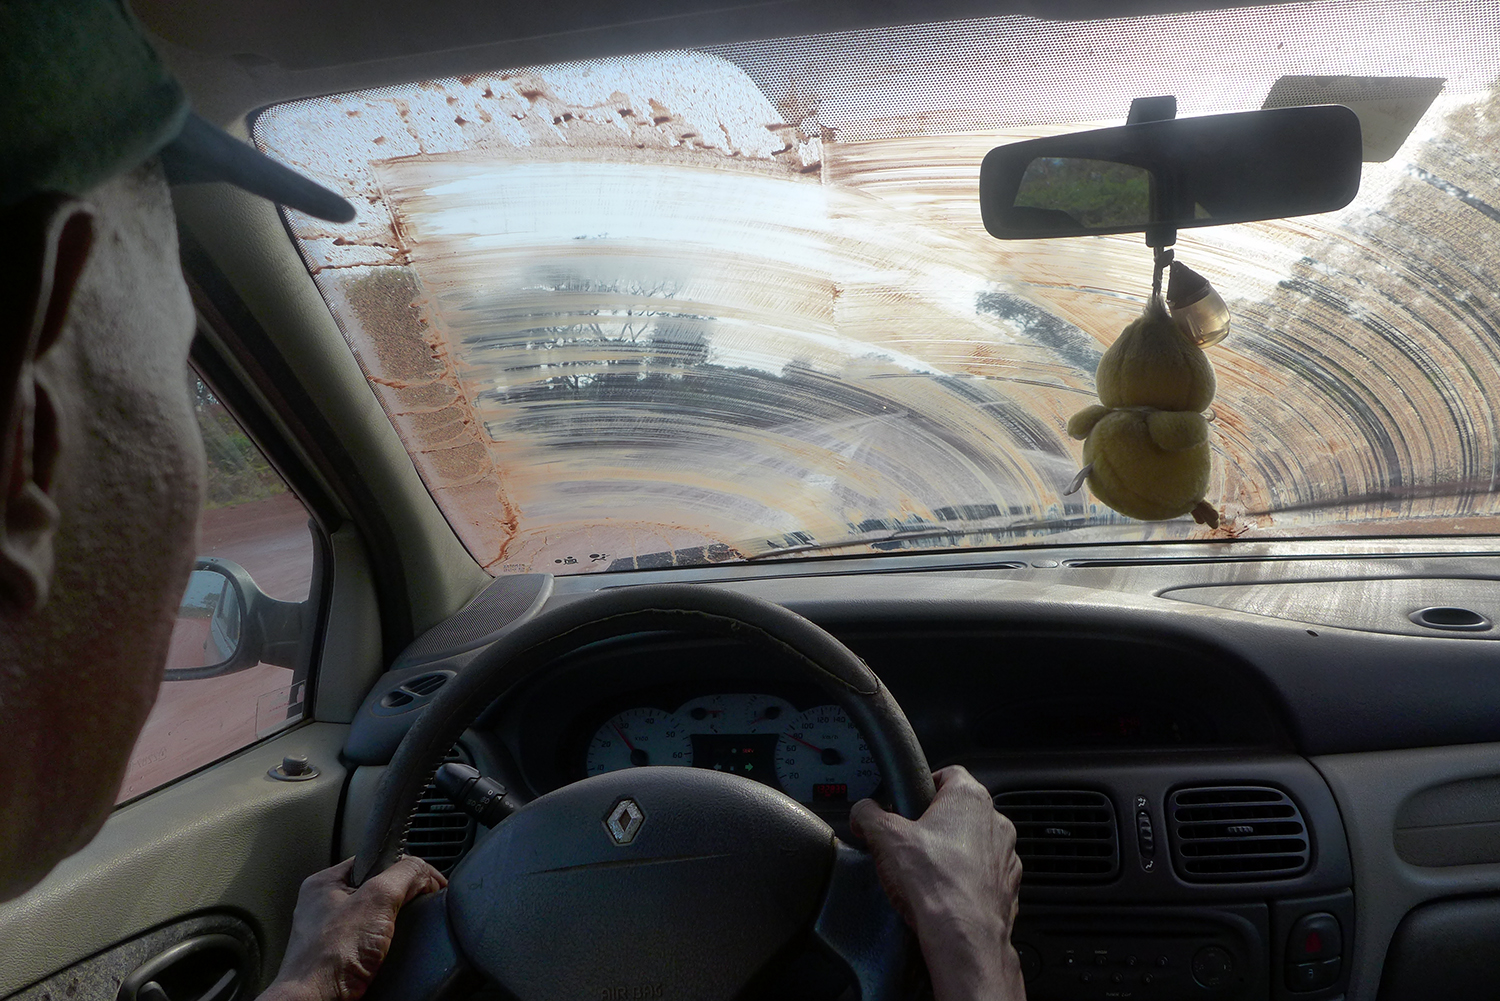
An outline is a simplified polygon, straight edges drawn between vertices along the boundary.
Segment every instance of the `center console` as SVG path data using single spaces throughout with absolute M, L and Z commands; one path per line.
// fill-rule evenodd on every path
M 1120 756 L 1086 765 L 1077 755 L 1061 755 L 1053 762 L 989 760 L 966 762 L 1015 825 L 1024 869 L 1020 911 L 1012 937 L 1032 1001 L 1102 1001 L 1108 999 L 1235 1001 L 1335 1001 L 1347 986 L 1354 914 L 1349 854 L 1339 815 L 1322 777 L 1302 757 L 1274 755 L 1225 756 L 1216 760 L 1163 753 Z

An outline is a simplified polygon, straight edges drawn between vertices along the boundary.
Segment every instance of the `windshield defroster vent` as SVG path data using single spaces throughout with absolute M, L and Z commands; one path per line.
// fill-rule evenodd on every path
M 1270 787 L 1240 786 L 1180 789 L 1168 798 L 1173 860 L 1180 877 L 1191 882 L 1221 882 L 1291 878 L 1304 872 L 1310 863 L 1310 844 L 1306 826 L 1297 806 L 1285 793 Z
M 407 853 L 424 859 L 441 872 L 447 875 L 473 844 L 476 823 L 439 792 L 430 782 L 425 788 L 414 810 L 406 838 Z M 443 763 L 456 762 L 473 765 L 473 759 L 461 745 L 455 745 L 444 758 Z
M 1111 880 L 1119 870 L 1119 854 L 1116 818 L 1111 800 L 1102 793 L 1082 790 L 1006 792 L 993 797 L 996 808 L 1014 823 L 1017 831 L 1017 852 L 1023 864 L 1023 882 L 1092 883 Z

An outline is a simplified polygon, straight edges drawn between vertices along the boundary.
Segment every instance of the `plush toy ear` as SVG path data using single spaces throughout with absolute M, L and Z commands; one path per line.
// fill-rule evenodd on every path
M 0 493 L 0 606 L 5 611 L 27 612 L 46 602 L 53 576 L 55 537 L 60 518 L 52 492 L 60 445 L 58 416 L 51 393 L 38 375 L 38 363 L 56 346 L 93 243 L 94 217 L 87 205 L 58 196 L 44 195 L 32 199 L 7 213 L 8 236 L 22 250 L 0 279 L 0 298 L 16 307 L 0 321 Z
M 1154 444 L 1162 450 L 1171 452 L 1182 451 L 1206 443 L 1208 436 L 1207 422 L 1199 413 L 1188 411 L 1156 411 L 1148 414 L 1146 423 L 1148 432 Z
M 1069 420 L 1067 426 L 1067 432 L 1069 436 L 1077 440 L 1086 439 L 1098 422 L 1111 411 L 1103 405 L 1094 404 L 1074 414 Z

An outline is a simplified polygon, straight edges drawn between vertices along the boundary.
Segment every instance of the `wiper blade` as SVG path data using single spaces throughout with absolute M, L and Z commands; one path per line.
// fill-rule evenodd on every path
M 1500 479 L 1474 479 L 1427 485 L 1397 486 L 1366 493 L 1289 504 L 1258 511 L 1246 512 L 1239 517 L 1251 518 L 1290 512 L 1305 512 L 1343 508 L 1374 504 L 1445 498 L 1472 498 L 1486 496 L 1500 492 Z M 1463 512 L 1453 512 L 1442 517 L 1460 517 Z
M 778 547 L 745 556 L 746 562 L 866 546 L 870 547 L 898 549 L 911 542 L 934 538 L 961 538 L 988 535 L 1003 537 L 1022 534 L 1058 532 L 1087 526 L 1089 519 L 1081 515 L 1076 517 L 980 526 L 969 525 L 965 527 L 930 525 L 915 525 L 911 527 L 849 536 L 835 540 Z
M 956 525 L 919 524 L 896 529 L 852 535 L 825 542 L 810 542 L 771 548 L 751 554 L 746 546 L 737 547 L 748 562 L 862 547 L 899 549 L 906 545 L 928 539 L 945 538 L 954 539 L 993 535 L 998 538 L 1026 534 L 1046 534 L 1087 527 L 1090 518 L 1081 515 L 1074 517 L 980 525 L 971 523 Z M 1500 480 L 1470 480 L 1423 486 L 1396 487 L 1375 492 L 1286 505 L 1261 511 L 1244 512 L 1235 516 L 1246 519 L 1281 513 L 1304 512 L 1370 504 L 1450 497 L 1476 497 L 1500 492 Z

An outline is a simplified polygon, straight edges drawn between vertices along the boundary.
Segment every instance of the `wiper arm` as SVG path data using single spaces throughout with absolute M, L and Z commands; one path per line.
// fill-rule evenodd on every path
M 993 534 L 998 536 L 1035 532 L 1060 531 L 1085 525 L 1089 521 L 1085 515 L 1074 518 L 1054 519 L 1025 522 L 1015 522 L 986 526 L 950 527 L 931 525 L 924 525 L 845 537 L 827 542 L 778 547 L 746 556 L 746 562 L 863 546 L 891 546 L 896 549 L 903 543 L 930 538 L 959 538 Z

